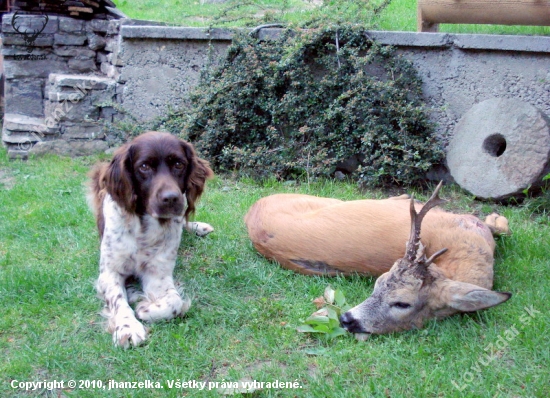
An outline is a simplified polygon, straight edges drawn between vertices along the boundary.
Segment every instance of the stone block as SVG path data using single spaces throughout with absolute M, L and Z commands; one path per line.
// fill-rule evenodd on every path
M 97 71 L 97 67 L 94 59 L 88 59 L 90 58 L 82 59 L 78 58 L 80 57 L 76 57 L 68 60 L 68 65 L 70 70 L 83 73 L 87 73 Z
M 103 37 L 99 35 L 93 33 L 89 33 L 87 34 L 88 46 L 90 49 L 95 51 L 100 50 L 104 48 L 106 44 L 106 39 Z
M 42 58 L 52 53 L 52 49 L 49 47 L 32 47 L 32 51 L 30 54 L 28 51 L 29 47 L 23 45 L 19 46 L 9 46 L 4 44 L 2 47 L 2 55 L 5 57 L 14 57 L 14 61 L 20 58 Z
M 84 29 L 84 22 L 85 21 L 67 17 L 59 17 L 59 30 L 63 32 L 67 32 L 71 33 L 78 32 L 82 32 Z
M 117 110 L 113 107 L 110 106 L 106 107 L 102 107 L 100 111 L 100 117 L 103 119 L 107 120 L 108 122 L 112 122 L 115 120 L 115 116 L 119 114 L 118 113 Z
M 19 114 L 12 114 L 6 113 L 4 116 L 3 130 L 8 130 L 9 134 L 18 132 L 23 133 L 30 133 L 35 132 L 39 135 L 48 135 L 57 133 L 57 128 L 48 126 L 43 118 L 31 117 Z
M 81 46 L 85 44 L 88 37 L 84 34 L 59 33 L 54 35 L 54 45 L 58 45 Z
M 23 35 L 15 33 L 2 33 L 2 38 L 3 44 L 8 45 L 15 45 L 29 47 L 50 47 L 53 45 L 54 41 L 53 35 L 49 34 L 40 34 L 36 39 L 32 41 L 31 45 L 29 46 L 28 42 Z
M 101 51 L 98 51 L 96 57 L 96 61 L 99 65 L 100 64 L 104 62 L 108 62 L 107 58 L 107 54 Z
M 92 124 L 90 123 L 81 123 L 77 124 L 73 123 L 66 123 L 61 126 L 61 133 L 63 139 L 102 139 L 105 137 L 103 124 L 99 123 Z
M 94 58 L 96 55 L 95 51 L 84 47 L 72 46 L 55 46 L 52 51 L 57 55 L 62 56 L 75 57 L 79 57 L 80 59 L 89 58 Z
M 103 62 L 101 65 L 101 72 L 106 75 L 110 78 L 114 78 L 116 80 L 120 74 L 120 73 L 117 67 L 113 65 L 108 62 Z
M 5 14 L 2 19 L 2 33 L 14 33 L 21 34 L 24 32 L 36 32 L 39 36 L 43 34 L 50 34 L 58 32 L 58 17 L 50 15 L 44 15 L 18 14 L 16 20 L 13 22 L 13 14 Z
M 52 73 L 49 77 L 49 83 L 57 87 L 68 87 L 85 91 L 93 89 L 94 90 L 102 90 L 116 83 L 113 80 L 108 78 L 97 76 L 87 76 L 71 74 L 56 74 Z
M 113 38 L 110 38 L 106 39 L 105 51 L 110 52 L 118 52 L 119 50 L 119 38 L 117 37 Z
M 24 150 L 20 149 L 15 146 L 16 147 L 8 147 L 8 159 L 11 160 L 27 160 L 28 158 L 28 150 Z
M 107 56 L 107 61 L 113 65 L 118 66 L 124 66 L 124 64 L 123 60 L 119 57 L 117 53 L 108 53 Z
M 86 27 L 88 31 L 97 32 L 101 32 L 106 33 L 109 29 L 109 21 L 107 20 L 94 19 L 88 22 Z
M 119 32 L 121 24 L 119 20 L 109 20 L 109 22 L 107 30 L 107 35 L 117 35 Z
M 46 140 L 53 136 L 50 135 L 48 136 L 37 132 L 10 132 L 3 128 L 2 135 L 2 141 L 4 145 L 8 145 L 16 148 L 22 150 L 29 150 L 34 143 Z
M 30 60 L 12 60 L 4 59 L 4 74 L 6 79 L 12 79 L 34 77 L 38 77 L 47 78 L 49 74 L 53 72 L 63 73 L 68 71 L 68 65 L 66 61 L 62 61 L 55 59 L 51 59 Z
M 5 81 L 5 113 L 24 113 L 28 116 L 37 117 L 44 117 L 43 102 L 43 79 L 10 79 Z
M 70 122 L 84 122 L 88 121 L 91 122 L 99 120 L 99 108 L 92 104 L 89 98 L 85 97 L 77 101 L 73 102 L 69 101 L 56 102 L 50 101 L 45 101 L 45 107 L 44 111 L 46 120 L 51 124 L 53 122 L 57 123 L 69 121 Z
M 99 107 L 103 107 L 107 105 L 112 105 L 116 100 L 116 93 L 115 86 L 113 85 L 103 90 L 93 90 L 89 92 L 88 96 L 90 100 L 93 105 Z
M 98 153 L 104 152 L 108 149 L 108 145 L 106 141 L 98 140 L 78 140 L 74 141 L 58 140 L 51 141 L 45 141 L 39 142 L 29 150 L 29 155 L 40 156 L 47 154 L 54 154 L 73 157 L 78 156 L 89 156 Z
M 45 93 L 45 98 L 53 102 L 58 102 L 69 101 L 74 103 L 80 101 L 87 95 L 88 91 L 82 91 L 69 88 L 57 88 L 53 86 L 49 86 Z

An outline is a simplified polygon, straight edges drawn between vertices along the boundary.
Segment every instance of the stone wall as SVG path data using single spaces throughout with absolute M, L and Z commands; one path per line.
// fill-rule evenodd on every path
M 202 68 L 221 61 L 234 34 L 227 30 L 160 26 L 131 20 L 99 21 L 81 21 L 63 17 L 51 17 L 46 30 L 36 39 L 31 56 L 44 58 L 27 59 L 28 53 L 22 37 L 13 31 L 9 14 L 3 19 L 4 63 L 6 79 L 6 111 L 3 140 L 12 157 L 25 156 L 31 145 L 47 146 L 46 141 L 56 141 L 62 146 L 84 146 L 83 142 L 102 141 L 91 149 L 106 148 L 104 126 L 120 117 L 117 108 L 141 122 L 149 121 L 173 108 L 185 107 L 190 92 L 197 84 Z M 423 81 L 425 99 L 430 108 L 432 120 L 436 123 L 438 135 L 445 144 L 452 138 L 456 125 L 463 115 L 477 103 L 493 98 L 514 99 L 534 106 L 550 116 L 550 37 L 503 36 L 400 32 L 369 32 L 369 36 L 381 43 L 395 46 L 400 53 L 413 62 Z M 258 32 L 261 39 L 276 37 L 281 30 L 265 29 Z M 94 82 L 94 87 L 77 99 L 73 84 L 87 87 Z M 73 107 L 60 117 L 59 105 L 72 100 Z M 40 128 L 44 135 L 31 134 L 35 128 Z
M 114 50 L 119 39 L 120 20 L 93 20 L 87 21 L 61 16 L 49 16 L 43 31 L 30 43 L 20 32 L 31 31 L 44 22 L 44 15 L 18 15 L 17 27 L 19 32 L 15 31 L 12 22 L 13 14 L 5 14 L 2 20 L 2 49 L 5 84 L 5 109 L 2 140 L 8 151 L 10 158 L 26 158 L 30 150 L 41 151 L 48 147 L 54 152 L 64 152 L 55 147 L 71 148 L 66 143 L 73 142 L 79 154 L 106 149 L 108 144 L 104 141 L 103 125 L 116 117 L 114 105 L 122 101 L 121 92 L 117 88 L 117 78 L 120 74 Z

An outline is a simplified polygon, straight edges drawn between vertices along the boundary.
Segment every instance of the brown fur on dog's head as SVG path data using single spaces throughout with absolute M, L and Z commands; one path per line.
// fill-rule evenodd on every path
M 195 209 L 195 203 L 203 192 L 206 180 L 214 175 L 207 161 L 198 158 L 192 145 L 168 133 L 156 132 L 146 132 L 117 149 L 110 163 L 102 163 L 95 166 L 90 175 L 90 204 L 95 213 L 100 236 L 102 236 L 104 227 L 102 203 L 107 192 L 117 204 L 128 213 L 140 215 L 148 214 L 159 219 L 167 219 L 183 215 L 187 218 Z M 184 209 L 186 203 L 188 208 Z

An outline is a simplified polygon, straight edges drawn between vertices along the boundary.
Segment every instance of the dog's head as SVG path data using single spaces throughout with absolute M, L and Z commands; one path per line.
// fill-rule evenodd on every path
M 105 186 L 107 191 L 116 203 L 130 213 L 141 215 L 148 214 L 159 219 L 167 219 L 184 215 L 186 217 L 195 210 L 195 202 L 203 192 L 205 181 L 214 174 L 206 161 L 198 158 L 192 145 L 168 133 L 156 132 L 146 132 L 118 149 L 115 153 L 105 175 Z

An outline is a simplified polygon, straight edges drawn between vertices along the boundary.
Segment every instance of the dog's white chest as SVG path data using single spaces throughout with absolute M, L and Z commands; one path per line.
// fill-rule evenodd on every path
M 102 263 L 104 259 L 111 264 L 117 264 L 117 271 L 123 275 L 140 274 L 145 268 L 150 270 L 154 267 L 166 269 L 165 267 L 173 268 L 181 238 L 184 219 L 174 219 L 168 220 L 162 224 L 156 219 L 148 215 L 141 217 L 128 214 L 115 203 L 110 196 L 106 195 L 103 206 L 105 226 L 101 247 Z

